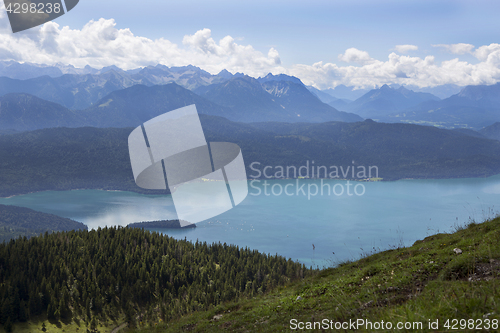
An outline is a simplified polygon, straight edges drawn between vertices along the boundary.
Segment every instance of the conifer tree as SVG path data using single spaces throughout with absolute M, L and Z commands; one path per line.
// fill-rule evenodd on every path
M 13 331 L 13 325 L 10 317 L 8 317 L 4 325 L 4 328 L 7 333 L 9 333 Z

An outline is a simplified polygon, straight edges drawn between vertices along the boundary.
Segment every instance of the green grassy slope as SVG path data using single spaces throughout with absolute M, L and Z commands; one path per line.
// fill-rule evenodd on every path
M 328 328 L 335 327 L 335 322 L 347 322 L 360 319 L 374 323 L 384 321 L 385 328 L 377 331 L 425 332 L 429 331 L 454 332 L 479 331 L 500 331 L 497 327 L 500 316 L 500 217 L 480 224 L 472 223 L 452 234 L 437 234 L 418 241 L 412 247 L 395 249 L 367 256 L 355 262 L 342 263 L 338 267 L 324 270 L 313 276 L 277 289 L 266 295 L 219 306 L 208 311 L 197 312 L 166 323 L 159 323 L 154 327 L 139 327 L 133 332 L 222 332 L 271 332 L 292 331 L 301 322 L 321 322 L 327 318 Z M 413 328 L 397 330 L 396 326 L 398 322 L 414 325 Z M 357 327 L 359 331 L 376 331 L 365 325 Z M 435 325 L 438 319 L 438 329 L 429 328 L 429 320 Z M 331 331 L 353 331 L 353 325 L 346 329 Z M 456 330 L 452 329 L 453 319 L 457 319 Z M 462 254 L 455 254 L 455 248 L 462 249 Z M 297 325 L 289 324 L 292 319 L 297 319 Z M 393 330 L 387 329 L 388 322 L 393 325 Z M 449 318 L 449 330 L 445 326 Z

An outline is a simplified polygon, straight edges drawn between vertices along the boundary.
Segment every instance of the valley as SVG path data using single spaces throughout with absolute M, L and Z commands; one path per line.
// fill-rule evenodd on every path
M 152 66 L 126 71 L 114 66 L 99 70 L 43 67 L 10 64 L 27 69 L 22 75 L 1 66 L 0 71 L 12 77 L 0 77 L 0 240 L 0 323 L 5 329 L 65 331 L 86 329 L 90 332 L 219 331 L 242 331 L 246 326 L 268 332 L 287 325 L 282 319 L 300 312 L 310 317 L 313 303 L 326 310 L 318 312 L 339 320 L 357 315 L 411 318 L 402 314 L 408 306 L 428 315 L 422 304 L 437 290 L 445 297 L 465 278 L 478 278 L 483 288 L 466 290 L 486 299 L 478 312 L 496 311 L 495 299 L 483 293 L 496 293 L 498 249 L 494 248 L 500 168 L 500 121 L 496 85 L 462 87 L 457 94 L 442 96 L 456 88 L 434 89 L 440 95 L 385 85 L 370 90 L 344 86 L 321 90 L 304 84 L 296 76 L 270 74 L 256 78 L 223 70 L 216 76 L 193 66 L 178 67 Z M 136 186 L 130 163 L 128 136 L 135 127 L 166 112 L 195 103 L 207 142 L 233 142 L 241 148 L 250 191 L 243 203 L 224 214 L 181 229 L 170 190 L 146 190 Z M 344 298 L 336 300 L 334 311 L 330 305 L 333 290 L 359 294 L 355 304 Z M 485 265 L 493 262 L 488 281 L 469 272 Z M 307 168 L 307 176 L 278 174 L 284 168 Z M 387 282 L 387 267 L 400 269 L 393 284 Z M 375 176 L 350 172 L 367 166 L 377 171 Z M 467 255 L 450 259 L 454 245 L 462 247 Z M 412 246 L 427 242 L 432 255 Z M 460 316 L 469 317 L 467 303 Z M 412 267 L 416 263 L 425 270 L 416 272 Z M 338 173 L 319 173 L 336 167 Z M 457 240 L 467 232 L 469 240 Z M 455 229 L 458 234 L 441 234 Z

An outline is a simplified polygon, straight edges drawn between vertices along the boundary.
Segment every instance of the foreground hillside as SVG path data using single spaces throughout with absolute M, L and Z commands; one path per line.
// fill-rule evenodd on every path
M 262 255 L 255 251 L 219 244 L 210 245 L 176 240 L 138 229 L 117 228 L 62 233 L 17 240 L 0 246 L 0 323 L 6 331 L 31 332 L 43 330 L 50 332 L 74 332 L 78 331 L 115 332 L 281 332 L 316 322 L 332 324 L 362 321 L 383 324 L 387 331 L 388 324 L 406 323 L 413 328 L 398 330 L 407 332 L 448 331 L 476 331 L 466 327 L 483 328 L 479 331 L 497 331 L 500 310 L 500 217 L 480 224 L 471 223 L 466 227 L 457 226 L 454 234 L 437 234 L 424 239 L 407 248 L 395 246 L 390 250 L 370 255 L 366 252 L 359 261 L 337 263 L 338 267 L 312 272 L 298 264 L 277 256 Z M 375 331 L 361 323 L 357 331 Z M 429 329 L 429 320 L 440 326 Z M 353 331 L 350 323 L 348 329 L 335 331 Z
M 196 311 L 208 310 L 215 306 L 241 298 L 262 294 L 276 287 L 307 276 L 310 272 L 302 265 L 276 255 L 265 255 L 253 250 L 222 244 L 190 243 L 135 228 L 106 228 L 96 230 L 46 234 L 42 237 L 20 238 L 0 245 L 0 324 L 8 332 L 12 329 L 29 332 L 38 331 L 44 326 L 49 327 L 48 331 L 53 332 L 53 325 L 70 332 L 101 327 L 101 331 L 109 331 L 124 322 L 134 326 L 144 321 L 151 323 L 168 320 Z
M 339 267 L 322 270 L 319 274 L 277 289 L 265 295 L 222 304 L 208 311 L 196 312 L 157 326 L 138 329 L 133 332 L 284 332 L 307 327 L 307 322 L 321 322 L 324 331 L 355 331 L 352 326 L 335 329 L 335 322 L 349 323 L 358 320 L 365 320 L 365 324 L 356 327 L 356 331 L 445 332 L 499 331 L 500 303 L 500 217 L 480 224 L 471 223 L 464 229 L 459 226 L 454 234 L 439 234 L 428 237 L 407 248 L 398 248 L 366 256 L 357 261 L 340 263 Z M 397 322 L 408 324 L 407 329 L 396 330 Z M 385 329 L 375 329 L 383 320 Z M 393 329 L 389 329 L 388 323 L 394 324 Z M 374 326 L 365 326 L 369 320 Z M 429 327 L 429 319 L 433 326 Z

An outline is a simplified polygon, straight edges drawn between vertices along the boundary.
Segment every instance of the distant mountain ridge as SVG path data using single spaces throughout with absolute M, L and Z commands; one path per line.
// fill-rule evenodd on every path
M 200 113 L 224 117 L 233 121 L 253 122 L 272 121 L 288 122 L 361 121 L 361 117 L 351 113 L 342 112 L 328 106 L 318 96 L 322 93 L 290 80 L 260 82 L 247 76 L 238 76 L 223 82 L 199 87 L 194 90 L 197 94 L 174 83 L 158 86 L 134 85 L 129 88 L 114 91 L 98 100 L 92 107 L 79 111 L 74 111 L 27 94 L 6 94 L 0 98 L 0 131 L 13 130 L 21 131 L 52 127 L 109 126 L 138 126 L 139 121 L 147 121 L 145 114 L 152 117 L 185 105 L 196 104 Z M 472 86 L 464 88 L 460 93 L 443 100 L 428 100 L 417 105 L 392 114 L 371 117 L 370 108 L 364 109 L 365 116 L 384 122 L 397 122 L 412 123 L 450 128 L 469 128 L 477 130 L 500 121 L 500 83 L 489 86 Z M 407 100 L 407 96 L 421 98 L 430 97 L 425 94 L 412 92 L 402 87 L 394 89 L 387 86 L 377 90 L 373 90 L 351 104 L 375 106 L 380 108 L 388 100 L 380 97 L 395 95 L 394 101 L 400 99 Z M 114 79 L 107 82 L 108 88 L 115 79 L 120 81 L 120 76 L 111 70 L 104 74 Z M 51 78 L 47 77 L 31 80 L 41 88 Z M 43 91 L 50 92 L 57 91 L 57 85 L 47 83 Z M 69 95 L 56 95 L 62 100 Z M 4 87 L 13 87 L 15 84 L 5 84 Z
M 83 109 L 88 107 L 111 92 L 117 90 L 137 84 L 144 84 L 152 85 L 149 81 L 135 80 L 128 75 L 112 70 L 102 74 L 93 74 L 77 75 L 69 74 L 54 78 L 48 76 L 44 76 L 26 80 L 20 80 L 0 77 L 0 96 L 10 93 L 24 93 L 33 95 L 45 100 L 56 103 L 71 109 Z
M 474 101 L 480 101 L 482 106 L 488 107 L 489 106 L 498 106 L 500 103 L 500 83 L 495 83 L 497 84 L 490 85 L 468 86 L 463 89 L 457 94 L 449 98 L 451 99 L 456 98 L 465 98 L 465 100 Z
M 106 96 L 93 106 L 85 110 L 75 111 L 55 103 L 49 102 L 29 94 L 10 94 L 0 97 L 0 130 L 9 130 L 26 131 L 46 128 L 61 127 L 82 127 L 86 126 L 99 127 L 136 127 L 148 120 L 166 112 L 191 104 L 196 104 L 199 113 L 203 113 L 221 116 L 230 116 L 231 111 L 227 108 L 222 107 L 211 102 L 174 83 L 170 84 L 154 86 L 135 85 L 123 90 L 115 91 Z
M 154 111 L 149 112 L 144 109 L 162 110 L 166 112 L 179 107 L 191 104 L 199 104 L 201 113 L 222 116 L 234 121 L 287 121 L 291 122 L 304 121 L 361 121 L 361 117 L 338 110 L 322 102 L 307 90 L 299 78 L 282 74 L 278 75 L 269 74 L 256 80 L 240 73 L 232 74 L 224 70 L 217 75 L 213 75 L 195 66 L 171 67 L 158 65 L 146 67 L 137 71 L 124 71 L 113 65 L 98 72 L 86 67 L 87 74 L 67 74 L 57 77 L 44 76 L 26 80 L 22 80 L 0 77 L 0 96 L 11 94 L 30 94 L 42 99 L 59 104 L 69 109 L 84 110 L 71 115 L 75 122 L 52 122 L 54 126 L 66 126 L 70 127 L 85 126 L 138 126 L 132 119 L 138 119 L 137 114 L 160 114 Z M 48 127 L 49 120 L 41 119 L 39 124 L 24 124 L 18 119 L 18 128 L 11 120 L 6 121 L 9 115 L 0 115 L 0 120 L 5 119 L 0 125 L 0 129 L 29 130 Z M 175 84 L 185 89 L 166 88 L 164 96 L 160 96 L 162 88 L 133 88 L 139 86 L 154 87 Z M 172 89 L 181 95 L 173 96 Z M 126 93 L 112 94 L 126 89 Z M 58 107 L 53 107 L 59 109 L 60 114 L 65 113 Z M 201 96 L 196 96 L 188 90 L 192 91 Z M 133 106 L 137 109 L 134 115 Z
M 284 87 L 278 88 L 276 83 L 271 89 L 269 82 L 277 82 L 281 85 L 304 85 L 299 78 L 283 74 L 269 74 L 254 80 L 260 84 L 263 89 L 273 94 L 271 100 L 249 86 L 241 90 L 240 103 L 233 103 L 235 97 L 217 95 L 214 87 L 232 80 L 247 78 L 243 73 L 233 74 L 226 70 L 213 75 L 195 66 L 173 67 L 159 65 L 127 70 L 112 66 L 96 69 L 89 66 L 78 68 L 68 65 L 58 64 L 51 66 L 10 61 L 0 61 L 0 96 L 15 93 L 31 94 L 47 101 L 53 102 L 74 110 L 83 110 L 94 106 L 112 92 L 125 89 L 137 85 L 154 86 L 175 83 L 200 95 L 223 107 L 228 107 L 231 115 L 229 119 L 240 121 L 326 121 L 330 120 L 357 121 L 361 119 L 338 111 L 344 111 L 385 122 L 400 122 L 454 128 L 471 128 L 477 130 L 490 125 L 500 120 L 500 84 L 472 86 L 467 86 L 454 95 L 440 101 L 437 97 L 422 91 L 435 92 L 441 96 L 456 92 L 460 87 L 449 85 L 423 88 L 393 85 L 370 90 L 339 85 L 332 89 L 321 90 L 311 87 L 306 88 L 320 101 L 331 106 L 334 110 L 327 108 L 297 89 L 293 90 L 303 97 L 292 104 L 292 94 L 287 95 L 288 100 L 282 99 L 277 101 L 279 89 L 291 89 Z M 243 109 L 249 112 L 247 119 L 240 113 Z M 256 106 L 261 107 L 260 113 L 255 111 Z M 306 105 L 304 100 L 309 100 L 310 104 Z M 306 108 L 309 114 L 303 113 Z M 207 114 L 222 114 L 216 112 Z
M 0 130 L 5 130 L 28 131 L 42 128 L 57 127 L 75 127 L 84 126 L 88 123 L 83 115 L 68 109 L 56 103 L 50 102 L 28 94 L 8 94 L 0 97 Z
M 363 117 L 368 118 L 378 119 L 383 116 L 385 116 L 400 110 L 406 109 L 427 101 L 437 101 L 441 99 L 429 93 L 417 93 L 402 87 L 396 89 L 392 88 L 387 85 L 384 85 L 377 89 L 373 89 L 354 101 L 348 104 L 344 108 L 344 110 L 355 113 Z
M 345 121 L 349 122 L 363 120 L 359 116 L 340 111 L 322 102 L 307 89 L 302 83 L 295 80 L 285 80 L 277 81 L 264 79 L 262 83 L 256 79 L 246 76 L 231 79 L 225 82 L 204 87 L 194 90 L 200 95 L 217 104 L 233 109 L 233 113 L 238 116 L 229 117 L 228 119 L 246 122 L 264 121 L 309 122 L 336 121 Z
M 25 63 L 20 63 L 13 61 L 0 61 L 0 76 L 15 79 L 20 79 L 22 80 L 34 78 L 42 76 L 58 77 L 64 74 L 62 70 L 55 66 L 44 66 L 35 64 Z
M 500 141 L 500 122 L 497 122 L 493 124 L 480 130 L 479 133 L 482 135 L 491 139 L 498 140 Z
M 135 85 L 125 89 L 113 91 L 85 110 L 71 110 L 55 103 L 49 102 L 29 94 L 10 94 L 0 97 L 0 130 L 10 130 L 23 131 L 56 127 L 135 127 L 157 116 L 172 110 L 192 104 L 196 105 L 198 113 L 223 117 L 233 121 L 249 122 L 262 121 L 286 121 L 290 122 L 307 121 L 317 122 L 326 121 L 359 121 L 363 119 L 356 115 L 338 111 L 320 101 L 303 86 L 289 81 L 267 81 L 261 85 L 257 80 L 246 77 L 232 79 L 223 84 L 208 86 L 214 88 L 203 97 L 175 83 L 151 86 Z
M 66 74 L 77 75 L 98 75 L 103 74 L 109 71 L 114 71 L 118 73 L 122 73 L 135 74 L 146 68 L 152 68 L 156 67 L 165 68 L 169 67 L 162 65 L 142 67 L 129 70 L 124 70 L 114 65 L 104 67 L 100 69 L 97 69 L 87 65 L 83 68 L 77 68 L 72 65 L 64 64 L 60 63 L 53 65 L 38 64 L 25 62 L 26 63 L 20 63 L 12 60 L 10 61 L 0 61 L 0 76 L 15 79 L 23 80 L 45 76 L 56 78 Z M 178 70 L 182 70 L 184 67 L 170 67 L 173 71 Z M 194 67 L 190 65 L 185 68 Z
M 402 111 L 381 118 L 380 120 L 390 122 L 404 122 L 434 125 L 450 128 L 454 128 L 467 127 L 479 130 L 496 122 L 500 121 L 500 83 L 492 85 L 488 85 L 468 86 L 462 89 L 459 93 L 440 101 L 428 101 Z
M 316 88 L 311 86 L 307 86 L 306 88 L 314 95 L 320 100 L 324 103 L 329 105 L 338 110 L 344 110 L 347 104 L 351 103 L 352 101 L 353 100 L 343 99 L 337 98 L 327 93 Z
M 135 127 L 155 117 L 172 110 L 192 104 L 196 105 L 198 113 L 224 117 L 229 118 L 233 118 L 232 109 L 218 105 L 174 83 L 170 84 L 151 86 L 137 85 L 121 90 L 112 92 L 93 106 L 80 112 L 86 120 L 85 126 L 102 127 Z
M 274 75 L 270 73 L 265 76 L 266 77 L 261 77 L 257 79 L 258 82 L 263 83 L 270 81 L 286 81 L 296 83 L 294 84 L 304 85 L 300 79 L 296 77 L 291 76 L 284 74 L 282 74 Z
M 114 91 L 124 89 L 139 84 L 149 86 L 176 83 L 187 89 L 191 90 L 217 83 L 221 83 L 234 78 L 245 77 L 242 73 L 233 74 L 224 69 L 215 76 L 198 67 L 190 65 L 181 67 L 168 67 L 160 64 L 126 71 L 114 66 L 109 66 L 98 70 L 88 66 L 84 68 L 76 68 L 70 65 L 47 66 L 27 63 L 22 64 L 12 61 L 0 61 L 0 96 L 10 93 L 28 93 L 43 99 L 60 104 L 71 109 L 86 109 L 108 94 Z M 256 80 L 262 83 L 269 81 L 289 81 L 299 84 L 303 84 L 298 78 L 282 74 L 277 75 L 269 74 Z
M 85 71 L 91 73 L 77 74 L 65 74 L 61 76 L 53 77 L 47 75 L 23 80 L 4 77 L 0 77 L 0 96 L 10 93 L 28 93 L 43 99 L 60 104 L 71 109 L 84 109 L 89 107 L 105 96 L 114 91 L 124 89 L 139 84 L 149 86 L 176 83 L 188 89 L 194 89 L 198 87 L 227 80 L 229 72 L 225 73 L 222 77 L 208 73 L 195 66 L 175 67 L 170 68 L 162 65 L 144 67 L 138 71 L 124 71 L 114 66 L 100 71 Z

